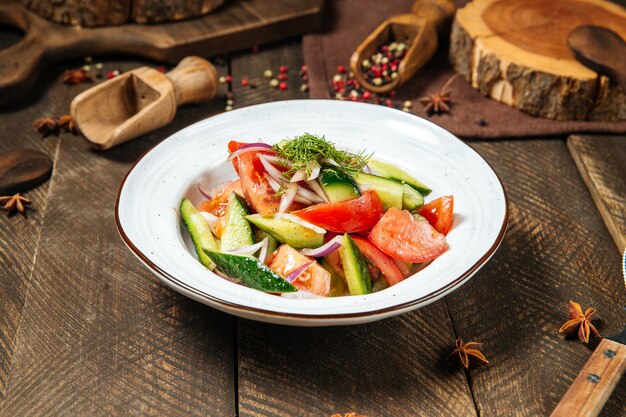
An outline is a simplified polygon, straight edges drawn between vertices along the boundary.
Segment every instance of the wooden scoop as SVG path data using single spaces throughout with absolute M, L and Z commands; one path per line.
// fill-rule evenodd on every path
M 618 34 L 611 30 L 603 27 L 588 25 L 577 27 L 570 32 L 567 40 L 570 48 L 575 58 L 584 65 L 593 70 L 607 76 L 619 84 L 626 92 L 626 42 Z
M 448 36 L 449 28 L 456 9 L 455 0 L 417 0 L 414 4 L 410 13 L 391 17 L 378 26 L 356 49 L 350 58 L 350 67 L 360 85 L 370 91 L 381 94 L 390 92 L 411 78 L 423 65 L 429 61 L 437 49 L 439 37 Z M 377 86 L 369 82 L 362 70 L 361 64 L 364 59 L 369 59 L 381 45 L 395 41 L 406 41 L 410 45 L 405 55 L 398 67 L 398 77 L 391 82 L 383 85 Z
M 175 117 L 177 106 L 187 103 L 209 101 L 214 97 L 217 87 L 217 73 L 213 65 L 201 57 L 190 56 L 182 60 L 176 68 L 166 74 L 150 67 L 141 67 L 106 81 L 76 96 L 71 104 L 71 113 L 81 132 L 92 145 L 99 149 L 107 149 L 168 124 Z

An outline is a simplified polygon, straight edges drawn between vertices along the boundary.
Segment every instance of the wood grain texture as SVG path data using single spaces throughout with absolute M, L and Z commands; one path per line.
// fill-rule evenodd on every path
M 580 25 L 597 25 L 609 28 L 626 38 L 626 10 L 610 2 L 601 0 L 554 0 L 547 2 L 540 0 L 475 0 L 458 11 L 455 18 L 451 35 L 450 58 L 456 70 L 460 73 L 481 93 L 493 99 L 533 115 L 558 120 L 602 120 L 607 121 L 626 120 L 626 102 L 623 98 L 624 91 L 617 83 L 612 82 L 576 61 L 567 47 L 567 37 L 570 31 Z
M 448 317 L 445 302 L 439 301 L 431 306 L 403 316 L 368 325 L 317 329 L 276 326 L 238 319 L 238 364 L 239 416 L 328 416 L 337 412 L 357 411 L 368 416 L 428 416 L 445 415 L 474 416 L 476 412 L 463 372 L 447 369 L 444 359 L 454 345 L 455 336 Z M 299 91 L 300 78 L 298 72 L 303 62 L 299 43 L 294 42 L 260 51 L 256 54 L 234 57 L 232 61 L 233 93 L 236 107 L 281 99 L 301 98 L 306 95 Z M 261 73 L 268 68 L 276 73 L 280 64 L 289 68 L 288 90 L 282 91 L 270 88 Z M 258 88 L 242 87 L 239 82 L 244 76 L 259 84 Z
M 620 253 L 626 248 L 626 137 L 620 136 L 570 136 L 567 141 L 567 146 L 590 193 Z
M 528 141 L 473 142 L 472 146 L 490 162 L 505 184 L 510 201 L 509 226 L 503 243 L 490 262 L 467 284 L 447 297 L 454 326 L 460 336 L 466 338 L 481 337 L 490 366 L 470 370 L 470 381 L 477 405 L 484 416 L 528 416 L 549 415 L 581 369 L 592 352 L 576 339 L 565 339 L 557 331 L 568 318 L 567 304 L 569 299 L 579 302 L 585 309 L 590 306 L 597 308 L 596 321 L 602 336 L 616 333 L 626 325 L 626 293 L 620 267 L 620 259 L 562 140 L 526 140 Z M 622 381 L 608 402 L 602 416 L 626 416 L 626 381 Z
M 219 103 L 185 107 L 172 124 L 152 135 L 143 137 L 106 153 L 93 152 L 82 138 L 66 135 L 61 138 L 56 167 L 50 183 L 51 195 L 49 199 L 36 262 L 22 312 L 18 334 L 11 346 L 12 360 L 8 367 L 11 375 L 8 381 L 2 381 L 6 391 L 0 412 L 0 416 L 57 415 L 79 416 L 126 415 L 210 416 L 235 414 L 233 318 L 194 302 L 168 289 L 127 251 L 116 231 L 113 217 L 114 203 L 119 183 L 132 164 L 148 147 L 181 128 L 222 110 Z M 58 82 L 53 84 L 43 101 L 23 112 L 67 112 L 72 95 L 90 86 L 84 85 L 69 87 Z M 24 271 L 29 272 L 33 240 L 25 241 L 15 248 L 1 251 L 3 257 L 9 256 L 9 276 L 0 281 L 3 286 L 12 275 L 21 278 Z M 0 233 L 10 235 L 19 232 L 20 223 L 3 223 Z M 114 65 L 124 71 L 146 63 L 126 61 Z M 3 334 L 17 325 L 1 323 Z M 41 140 L 33 133 L 40 144 L 56 143 L 56 139 Z M 8 294 L 5 298 L 17 303 L 19 294 Z M 2 309 L 11 307 L 3 298 Z M 14 147 L 18 138 L 9 138 Z M 0 148 L 8 142 L 0 141 Z
M 0 104 L 20 98 L 46 66 L 64 59 L 81 57 L 85 55 L 120 54 L 130 54 L 175 64 L 188 55 L 210 56 L 248 48 L 254 45 L 272 42 L 316 29 L 321 21 L 322 0 L 264 0 L 244 1 L 230 1 L 218 11 L 196 19 L 159 25 L 131 24 L 97 28 L 81 28 L 56 25 L 13 3 L 0 3 L 0 24 L 19 27 L 27 34 L 20 42 L 0 52 Z
M 600 413 L 626 369 L 626 345 L 604 338 L 600 343 L 559 403 L 550 417 L 595 417 Z
M 31 278 L 33 263 L 37 253 L 39 237 L 50 188 L 49 181 L 25 193 L 33 201 L 25 218 L 20 215 L 7 217 L 5 212 L 0 212 L 0 404 L 5 395 L 7 382 L 10 372 L 16 335 L 20 325 L 24 303 Z M 44 141 L 32 127 L 34 119 L 47 115 L 59 115 L 63 110 L 63 103 L 70 99 L 66 89 L 53 89 L 47 96 L 42 98 L 38 108 L 13 108 L 0 111 L 0 154 L 21 149 L 33 149 L 46 153 L 52 160 L 56 159 L 59 138 L 50 137 Z M 19 38 L 18 34 L 0 29 L 0 49 L 13 43 Z

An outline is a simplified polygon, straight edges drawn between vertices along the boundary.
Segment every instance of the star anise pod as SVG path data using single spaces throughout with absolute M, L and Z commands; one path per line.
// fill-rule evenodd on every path
M 3 204 L 1 209 L 7 211 L 9 215 L 17 211 L 24 216 L 26 209 L 26 205 L 30 205 L 31 200 L 23 196 L 19 193 L 12 196 L 4 196 L 0 197 L 0 204 Z
M 76 84 L 84 83 L 93 81 L 93 76 L 83 68 L 77 68 L 65 70 L 61 76 L 61 79 L 64 83 L 73 85 Z
M 78 134 L 78 130 L 75 122 L 72 116 L 68 115 L 63 115 L 58 118 L 58 120 L 59 126 L 66 132 L 76 135 Z
M 449 104 L 451 103 L 450 92 L 450 85 L 459 74 L 455 74 L 446 82 L 440 91 L 434 94 L 427 96 L 422 97 L 417 100 L 424 105 L 424 111 L 428 114 L 436 113 L 438 114 L 446 112 L 450 112 L 450 108 Z
M 449 358 L 456 356 L 460 364 L 466 369 L 468 369 L 471 361 L 477 364 L 488 364 L 489 362 L 484 355 L 480 351 L 482 348 L 482 343 L 471 341 L 467 343 L 463 343 L 461 337 L 457 338 L 455 343 L 456 347 L 451 353 L 448 357 Z
M 43 134 L 43 137 L 47 137 L 48 135 L 52 135 L 59 136 L 60 131 L 61 127 L 59 123 L 59 118 L 55 117 L 45 117 L 37 119 L 33 122 L 33 125 L 38 132 Z
M 577 333 L 578 337 L 581 342 L 588 343 L 591 335 L 595 337 L 600 337 L 599 333 L 595 327 L 590 321 L 596 310 L 592 307 L 590 307 L 583 313 L 581 306 L 577 303 L 569 299 L 569 314 L 570 320 L 563 324 L 559 330 L 559 333 L 564 333 L 569 335 Z

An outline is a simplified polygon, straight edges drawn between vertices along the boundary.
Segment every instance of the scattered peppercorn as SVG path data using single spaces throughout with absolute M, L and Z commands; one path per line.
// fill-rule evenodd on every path
M 308 84 L 304 83 L 306 84 L 301 84 L 300 89 L 300 91 L 305 93 L 309 91 L 309 87 Z
M 278 79 L 274 78 L 269 81 L 269 85 L 274 88 L 278 87 L 279 83 Z
M 281 90 L 287 90 L 287 83 L 283 81 L 278 84 L 278 89 Z
M 285 81 L 287 79 L 287 75 L 284 73 L 279 73 L 277 76 L 278 79 L 282 81 Z
M 484 127 L 488 125 L 487 121 L 483 118 L 480 118 L 478 122 L 478 124 L 482 127 Z
M 273 75 L 272 71 L 270 69 L 266 69 L 263 73 L 264 78 L 271 79 Z
M 408 49 L 408 44 L 405 42 L 395 42 L 395 41 L 381 46 L 367 59 L 361 60 L 361 68 L 367 81 L 377 86 L 388 84 L 397 78 L 398 74 L 398 68 Z
M 249 85 L 249 82 L 247 78 L 243 78 L 241 81 L 241 86 L 245 86 L 244 87 Z
M 345 74 L 346 72 L 346 67 L 343 65 L 339 65 L 337 68 L 337 72 L 341 74 Z
M 226 77 L 222 76 L 221 75 L 218 79 L 218 82 L 221 84 L 225 84 L 226 82 Z
M 286 73 L 288 72 L 288 68 L 285 66 L 281 66 L 280 65 L 279 70 L 282 73 Z

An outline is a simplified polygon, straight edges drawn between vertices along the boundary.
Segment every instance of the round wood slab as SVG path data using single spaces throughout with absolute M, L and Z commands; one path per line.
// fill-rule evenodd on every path
M 607 27 L 626 39 L 626 10 L 616 5 L 600 0 L 475 0 L 457 12 L 451 36 L 450 58 L 457 71 L 463 75 L 476 89 L 496 100 L 534 115 L 561 120 L 626 120 L 626 92 L 617 84 L 587 68 L 575 60 L 567 45 L 568 34 L 575 28 L 582 25 L 595 25 Z
M 34 187 L 47 180 L 51 175 L 53 164 L 50 158 L 45 154 L 41 152 L 32 150 L 17 150 L 8 153 L 0 154 L 0 195 L 7 195 L 27 190 Z

